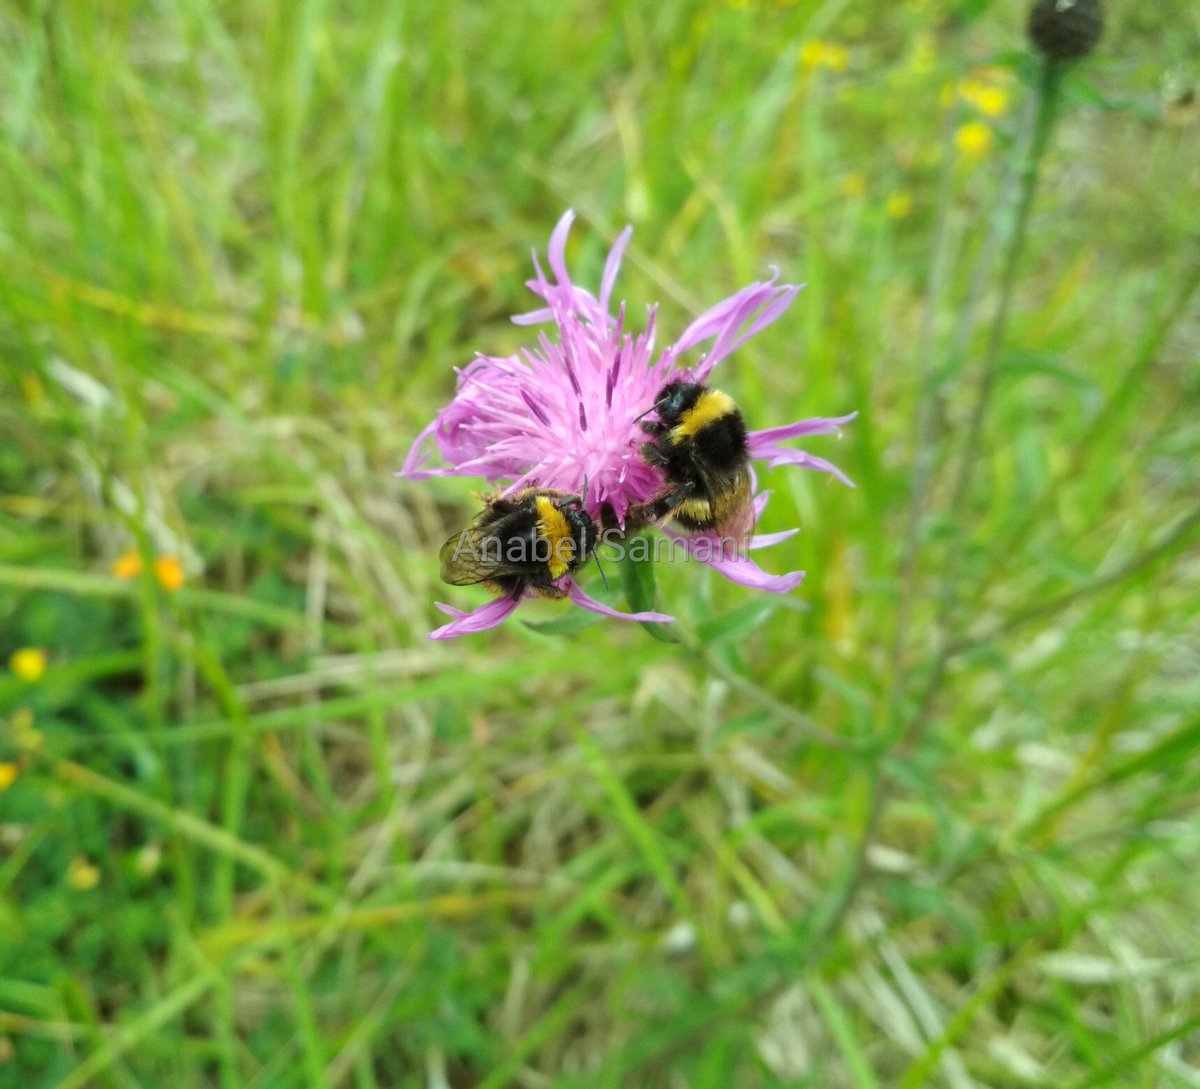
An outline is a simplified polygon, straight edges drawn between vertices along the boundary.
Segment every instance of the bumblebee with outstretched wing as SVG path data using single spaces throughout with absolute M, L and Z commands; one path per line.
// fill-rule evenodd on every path
M 544 488 L 529 487 L 510 496 L 499 494 L 484 497 L 485 507 L 469 526 L 453 536 L 442 547 L 439 554 L 442 580 L 456 586 L 484 584 L 495 593 L 519 598 L 527 590 L 541 597 L 558 598 L 566 595 L 558 583 L 587 560 L 594 550 L 599 536 L 596 524 L 587 513 L 582 496 Z

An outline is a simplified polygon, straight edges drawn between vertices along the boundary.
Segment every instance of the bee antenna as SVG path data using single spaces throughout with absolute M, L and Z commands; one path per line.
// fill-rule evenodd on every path
M 643 418 L 656 410 L 657 406 L 657 402 L 634 419 L 632 422 L 636 423 L 643 419 Z
M 606 575 L 600 562 L 598 551 L 593 551 L 593 556 L 606 591 L 609 587 Z

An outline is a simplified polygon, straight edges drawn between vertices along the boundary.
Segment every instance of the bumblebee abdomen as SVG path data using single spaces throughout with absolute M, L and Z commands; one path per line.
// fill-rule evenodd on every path
M 714 528 L 715 520 L 712 504 L 709 500 L 701 498 L 692 498 L 683 501 L 675 509 L 673 513 L 673 519 L 685 532 L 692 533 L 702 532 Z

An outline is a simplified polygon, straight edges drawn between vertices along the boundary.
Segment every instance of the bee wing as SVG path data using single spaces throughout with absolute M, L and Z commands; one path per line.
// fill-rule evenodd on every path
M 755 522 L 754 504 L 749 472 L 743 465 L 737 471 L 731 481 L 727 480 L 713 492 L 717 497 L 713 503 L 713 513 L 718 534 L 732 536 L 738 543 L 739 547 L 745 549 Z
M 495 521 L 478 520 L 445 542 L 439 553 L 441 579 L 448 584 L 458 586 L 472 585 L 507 575 L 522 574 L 524 570 L 505 561 L 501 544 L 503 538 L 497 535 Z

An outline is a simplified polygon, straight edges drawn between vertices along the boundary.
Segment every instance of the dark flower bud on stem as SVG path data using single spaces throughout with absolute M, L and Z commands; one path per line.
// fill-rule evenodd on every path
M 1103 31 L 1104 12 L 1100 0 L 1035 0 L 1029 12 L 1028 33 L 1035 47 L 1050 60 L 1059 62 L 1076 60 L 1091 52 L 1099 40 Z

